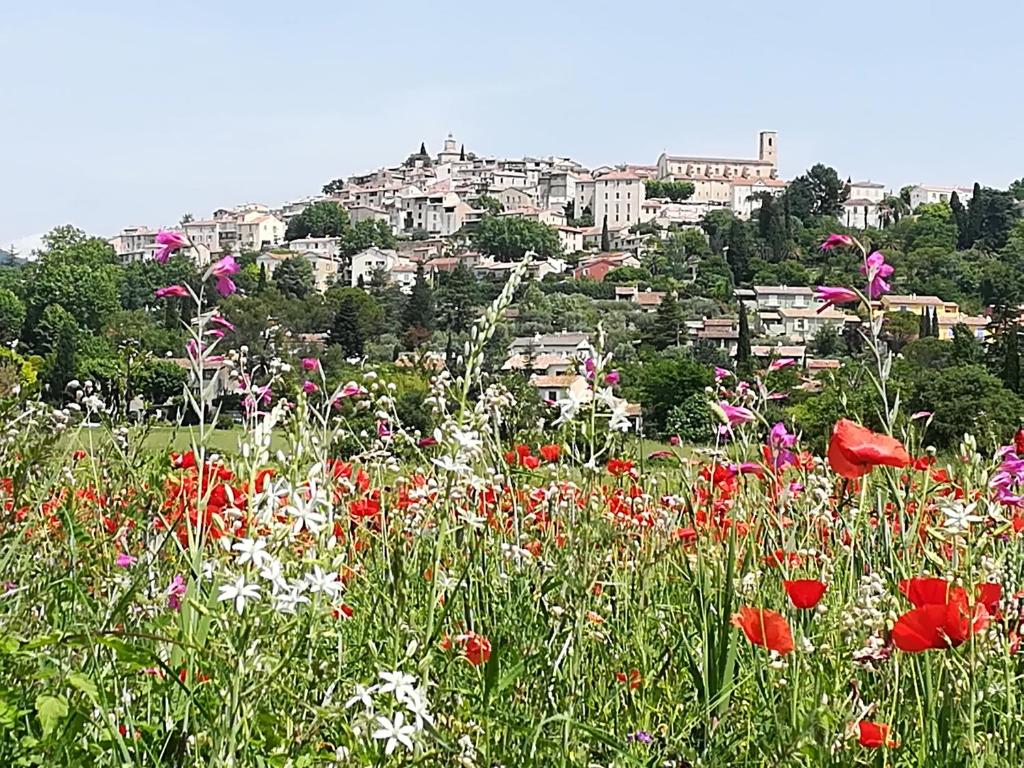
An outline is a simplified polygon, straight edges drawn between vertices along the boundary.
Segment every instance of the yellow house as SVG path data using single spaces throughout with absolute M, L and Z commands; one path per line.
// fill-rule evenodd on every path
M 987 335 L 988 319 L 982 316 L 973 316 L 962 314 L 957 302 L 945 301 L 935 296 L 928 295 L 922 296 L 914 294 L 906 295 L 892 294 L 881 297 L 880 305 L 882 312 L 894 312 L 905 311 L 919 316 L 924 310 L 933 311 L 938 321 L 938 339 L 951 340 L 953 336 L 953 328 L 957 325 L 963 325 L 969 328 L 975 338 L 984 339 Z

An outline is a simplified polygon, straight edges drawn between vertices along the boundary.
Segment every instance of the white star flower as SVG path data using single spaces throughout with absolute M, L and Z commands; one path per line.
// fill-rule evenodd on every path
M 234 583 L 221 585 L 219 589 L 218 601 L 222 601 L 233 600 L 238 614 L 242 614 L 247 600 L 258 600 L 260 597 L 260 590 L 258 585 L 247 583 L 245 579 L 244 575 L 240 575 Z
M 257 568 L 261 568 L 271 559 L 269 553 L 266 552 L 266 539 L 261 539 L 255 540 L 248 538 L 244 538 L 237 541 L 232 545 L 232 549 L 239 553 L 237 557 L 237 563 L 240 565 L 250 562 Z
M 382 716 L 377 716 L 378 729 L 371 736 L 377 740 L 386 740 L 385 749 L 385 755 L 391 755 L 399 744 L 403 745 L 410 752 L 414 747 L 411 737 L 417 732 L 414 724 L 406 724 L 404 714 L 401 710 L 394 714 L 394 721 Z

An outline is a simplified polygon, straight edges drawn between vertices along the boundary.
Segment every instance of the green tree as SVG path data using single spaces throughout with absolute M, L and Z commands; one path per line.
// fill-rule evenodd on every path
M 1004 387 L 1001 381 L 976 365 L 963 365 L 930 371 L 922 378 L 909 399 L 910 410 L 929 410 L 934 414 L 928 437 L 941 450 L 958 444 L 965 433 L 972 433 L 983 445 L 994 446 L 1006 443 L 1019 425 L 1020 414 L 1024 411 L 1024 404 L 1018 396 Z
M 189 377 L 187 370 L 173 362 L 159 359 L 150 359 L 143 362 L 135 373 L 134 380 L 135 391 L 139 393 L 146 402 L 153 404 L 164 404 L 182 396 Z
M 952 330 L 952 361 L 958 365 L 977 364 L 981 362 L 984 353 L 984 349 L 969 328 L 962 324 L 956 324 Z
M 681 201 L 690 198 L 695 190 L 695 186 L 692 182 L 684 181 L 665 180 L 645 179 L 644 183 L 645 187 L 645 195 L 648 199 L 653 198 L 666 198 L 673 201 Z
M 728 235 L 726 257 L 732 273 L 734 283 L 738 285 L 747 283 L 752 275 L 750 264 L 753 248 L 753 241 L 747 223 L 735 218 L 731 223 Z
M 296 254 L 287 258 L 280 263 L 274 271 L 273 278 L 275 285 L 282 294 L 292 298 L 303 299 L 315 290 L 315 278 L 312 264 L 304 255 Z
M 744 302 L 739 302 L 738 336 L 736 357 L 737 369 L 741 371 L 746 371 L 751 364 L 751 345 L 750 332 L 746 308 Z
M 323 185 L 322 190 L 322 194 L 329 196 L 340 194 L 343 190 L 346 183 L 344 179 L 340 178 L 336 178 Z
M 561 246 L 556 230 L 549 226 L 537 221 L 511 216 L 485 216 L 480 223 L 471 234 L 472 244 L 481 252 L 492 256 L 499 261 L 519 261 L 530 251 L 544 258 L 560 255 Z
M 37 330 L 38 347 L 45 357 L 45 381 L 49 388 L 52 397 L 59 398 L 68 382 L 75 377 L 77 370 L 77 353 L 80 330 L 77 321 L 67 310 L 56 303 L 47 306 L 41 315 Z
M 886 313 L 882 328 L 882 334 L 889 347 L 893 352 L 898 354 L 908 342 L 916 338 L 919 330 L 919 319 L 911 312 L 905 311 Z
M 341 300 L 334 318 L 329 337 L 329 344 L 340 347 L 345 357 L 361 357 L 364 349 L 364 337 L 360 327 L 357 305 L 355 299 L 351 294 L 346 294 Z
M 406 331 L 415 331 L 426 336 L 434 329 L 434 301 L 433 292 L 429 283 L 426 278 L 422 262 L 417 267 L 415 283 L 404 310 L 403 317 L 403 326 Z
M 374 221 L 366 219 L 356 223 L 347 234 L 344 241 L 341 245 L 341 253 L 346 256 L 350 256 L 372 247 L 384 249 L 395 249 L 397 241 L 388 224 L 382 221 Z
M 601 252 L 607 252 L 611 250 L 607 214 L 605 214 L 603 218 L 601 237 Z
M 114 257 L 113 250 L 105 241 L 88 237 L 82 231 L 71 228 L 58 228 L 45 238 L 45 248 L 40 254 L 38 262 L 32 266 L 25 294 L 26 315 L 24 333 L 31 340 L 46 308 L 56 303 L 72 315 L 80 327 L 95 331 L 100 329 L 108 317 L 120 308 L 119 291 L 120 276 L 118 269 L 113 263 Z
M 838 352 L 840 344 L 840 336 L 835 326 L 830 324 L 823 324 L 814 335 L 813 340 L 813 347 L 815 354 L 824 357 L 830 357 Z
M 1014 392 L 1020 392 L 1019 326 L 1015 324 L 1007 329 L 1003 336 L 1004 359 L 1002 371 L 1002 380 L 1005 387 Z
M 953 221 L 956 227 L 957 237 L 957 247 L 963 250 L 971 246 L 966 242 L 969 234 L 968 212 L 966 208 L 960 200 L 958 193 L 954 190 L 951 195 L 950 200 L 950 207 Z
M 848 198 L 848 189 L 841 181 L 835 169 L 820 163 L 811 167 L 808 171 L 791 182 L 785 194 L 788 199 L 791 213 L 805 223 L 811 216 L 828 217 L 837 217 L 842 211 L 842 203 Z
M 1024 178 L 1021 178 L 1012 182 L 1008 187 L 1008 191 L 1013 198 L 1018 201 L 1024 201 Z
M 972 197 L 968 204 L 968 213 L 967 234 L 964 240 L 964 247 L 970 247 L 980 240 L 982 229 L 982 221 L 984 214 L 984 197 L 980 183 L 975 182 L 972 192 Z
M 467 332 L 475 318 L 480 300 L 480 291 L 477 279 L 465 263 L 460 261 L 451 272 L 440 277 L 436 296 L 437 322 L 440 329 L 458 334 Z
M 655 320 L 650 329 L 648 340 L 656 350 L 661 350 L 671 347 L 679 347 L 686 341 L 686 314 L 674 292 L 669 292 L 664 297 L 655 314 Z
M 680 403 L 672 408 L 668 415 L 665 427 L 665 436 L 678 436 L 682 442 L 704 444 L 713 439 L 716 420 L 706 396 L 703 392 L 695 392 Z
M 504 207 L 500 201 L 496 198 L 486 194 L 482 194 L 477 200 L 476 204 L 478 209 L 482 209 L 486 211 L 486 215 L 497 215 L 503 211 Z M 571 215 L 567 215 L 567 218 L 571 218 Z
M 299 214 L 294 217 L 289 221 L 284 238 L 288 241 L 310 237 L 347 237 L 351 230 L 350 218 L 346 210 L 338 203 L 334 201 L 319 201 L 308 206 Z
M 14 292 L 6 288 L 0 288 L 0 343 L 7 345 L 21 337 L 22 331 L 26 316 L 26 309 L 24 304 Z
M 925 307 L 921 310 L 918 326 L 918 338 L 922 339 L 931 336 L 930 321 L 930 312 L 929 308 Z

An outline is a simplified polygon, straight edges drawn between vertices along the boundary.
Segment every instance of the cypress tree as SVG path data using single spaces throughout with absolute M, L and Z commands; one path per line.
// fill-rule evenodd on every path
M 261 262 L 260 266 L 258 279 L 257 292 L 261 293 L 265 291 L 267 287 L 267 280 L 266 265 Z
M 1004 362 L 1002 379 L 1005 386 L 1012 391 L 1016 392 L 1020 391 L 1020 366 L 1018 344 L 1018 326 L 1014 324 L 1009 327 L 1004 335 Z
M 426 279 L 422 263 L 417 265 L 416 280 L 403 313 L 403 323 L 405 330 L 416 329 L 428 333 L 433 329 L 434 319 L 434 302 L 432 289 Z
M 981 237 L 982 223 L 984 217 L 985 197 L 979 183 L 976 181 L 973 187 L 972 197 L 968 204 L 967 221 L 967 235 L 962 246 L 964 248 L 970 248 Z
M 918 337 L 923 339 L 931 335 L 929 309 L 926 307 L 922 309 L 919 320 L 919 324 Z
M 464 144 L 463 143 L 460 147 L 460 161 L 465 161 L 466 159 Z
M 746 369 L 749 364 L 751 357 L 751 352 L 750 333 L 747 314 L 744 303 L 740 301 L 739 306 L 738 334 L 736 360 L 738 370 Z
M 606 252 L 610 251 L 610 238 L 608 224 L 607 213 L 603 219 L 601 239 L 601 251 Z
M 953 191 L 950 198 L 950 206 L 952 214 L 952 218 L 957 228 L 957 248 L 962 250 L 967 248 L 968 226 L 968 214 L 967 210 L 960 200 L 959 196 L 956 191 Z
M 427 150 L 426 152 L 425 142 L 421 142 L 421 146 L 418 154 L 421 156 L 427 156 Z
M 930 332 L 932 337 L 939 338 L 940 336 L 940 330 L 937 309 L 933 307 L 931 311 Z

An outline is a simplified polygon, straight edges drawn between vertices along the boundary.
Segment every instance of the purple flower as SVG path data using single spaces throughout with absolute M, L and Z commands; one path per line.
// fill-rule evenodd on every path
M 769 366 L 768 371 L 771 372 L 775 372 L 794 365 L 796 364 L 796 360 L 793 358 L 781 358 L 773 361 Z
M 854 291 L 845 287 L 827 286 L 818 286 L 815 290 L 815 298 L 823 302 L 821 307 L 816 311 L 819 313 L 831 306 L 860 302 L 860 296 Z
M 724 368 L 718 367 L 716 366 L 714 369 L 714 375 L 716 384 L 733 375 L 732 372 Z
M 157 298 L 174 297 L 184 297 L 188 296 L 188 291 L 183 285 L 170 285 L 156 290 L 153 295 Z
M 639 730 L 631 734 L 627 737 L 627 741 L 645 744 L 650 744 L 654 741 L 652 735 L 645 731 Z
M 614 387 L 618 384 L 620 379 L 620 375 L 617 370 L 613 370 L 605 376 L 605 381 L 606 385 Z
M 309 395 L 315 393 L 318 389 L 317 385 L 311 381 L 307 380 L 303 382 L 302 388 L 303 392 Z
M 742 406 L 734 406 L 725 401 L 721 401 L 719 405 L 731 427 L 754 420 L 755 417 L 752 411 Z
M 792 450 L 796 442 L 796 435 L 789 433 L 783 422 L 777 422 L 770 431 L 768 444 L 772 450 L 773 466 L 776 471 L 796 463 L 796 457 Z
M 132 566 L 137 562 L 137 558 L 125 553 L 121 553 L 116 557 L 115 564 L 119 567 L 124 568 L 128 568 Z
M 588 358 L 584 364 L 584 371 L 585 377 L 588 381 L 592 381 L 594 377 L 596 370 L 596 361 L 592 358 Z
M 379 420 L 377 423 L 377 431 L 378 437 L 383 439 L 390 437 L 392 433 L 389 426 L 387 422 L 383 420 Z
M 303 358 L 301 363 L 303 370 L 308 371 L 314 371 L 319 369 L 320 363 L 318 359 L 314 358 Z
M 824 251 L 831 250 L 837 247 L 853 245 L 853 239 L 850 235 L 836 234 L 834 233 L 829 235 L 819 248 Z
M 180 610 L 181 604 L 181 598 L 185 595 L 187 588 L 182 576 L 179 574 L 174 576 L 167 590 L 167 604 L 169 609 L 176 610 Z
M 893 274 L 894 268 L 885 262 L 885 256 L 879 251 L 875 251 L 868 256 L 861 267 L 860 272 L 867 277 L 869 282 L 868 289 L 869 298 L 873 300 L 888 292 L 892 287 L 884 280 Z
M 156 243 L 162 247 L 155 252 L 154 256 L 157 261 L 162 264 L 166 263 L 172 253 L 187 245 L 187 241 L 181 232 L 175 231 L 160 230 L 157 234 L 155 239 Z
M 230 276 L 236 274 L 239 270 L 239 266 L 233 256 L 229 255 L 219 260 L 211 266 L 209 274 L 216 278 L 216 289 L 223 298 L 231 295 L 236 291 L 236 287 Z
M 229 331 L 236 331 L 236 326 L 220 314 L 215 314 L 210 317 L 210 321 L 220 326 Z

